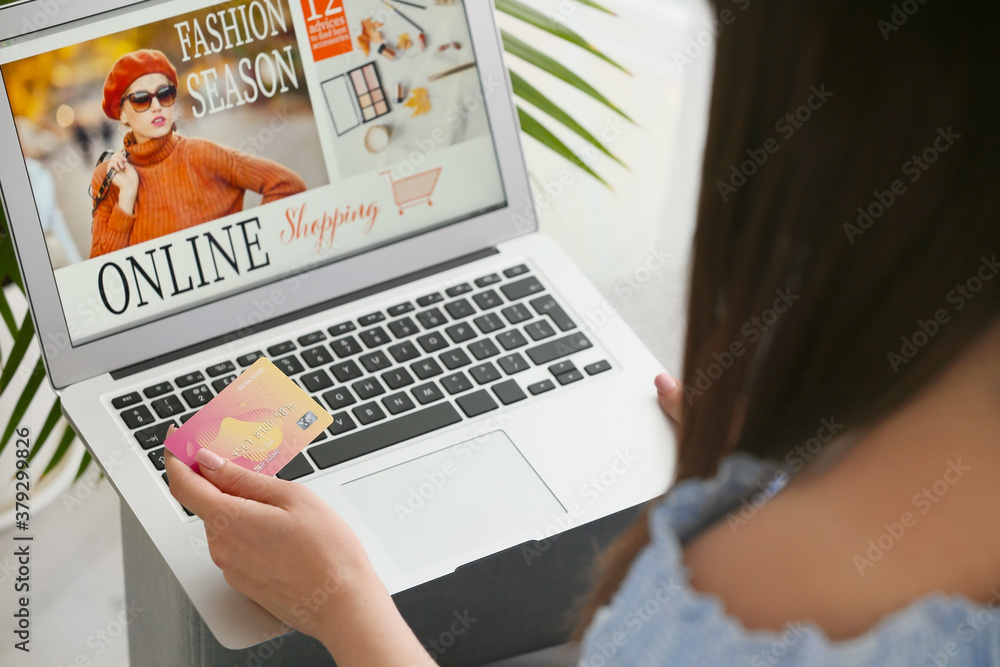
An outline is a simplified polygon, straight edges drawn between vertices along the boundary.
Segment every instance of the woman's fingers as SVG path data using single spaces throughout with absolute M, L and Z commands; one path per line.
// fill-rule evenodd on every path
M 682 415 L 683 391 L 682 385 L 673 377 L 666 373 L 662 373 L 655 377 L 654 381 L 657 391 L 659 403 L 664 412 L 673 420 L 680 423 Z

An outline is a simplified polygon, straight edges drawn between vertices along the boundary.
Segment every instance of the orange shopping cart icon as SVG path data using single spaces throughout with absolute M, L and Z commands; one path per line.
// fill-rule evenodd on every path
M 380 173 L 386 176 L 390 183 L 395 203 L 399 209 L 399 214 L 402 215 L 404 208 L 425 203 L 429 206 L 432 205 L 431 197 L 436 186 L 442 167 L 432 169 L 399 179 L 393 179 L 391 172 L 387 170 Z

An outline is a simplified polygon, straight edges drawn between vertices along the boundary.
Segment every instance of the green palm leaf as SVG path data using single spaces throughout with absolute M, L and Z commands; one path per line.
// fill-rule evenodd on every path
M 0 395 L 3 394 L 17 369 L 34 337 L 35 332 L 33 322 L 28 312 L 25 315 L 23 322 L 16 334 L 15 341 L 9 356 L 0 375 Z
M 518 114 L 522 131 L 585 171 L 610 189 L 610 185 L 587 165 L 561 141 L 539 122 L 518 106 Z
M 16 427 L 22 419 L 31 401 L 34 397 L 41 383 L 45 376 L 44 368 L 40 359 L 39 360 L 14 408 L 10 417 L 10 421 L 0 441 L 0 453 L 2 453 L 5 447 Z
M 514 55 L 565 82 L 603 104 L 630 122 L 633 122 L 631 118 L 608 99 L 580 77 L 554 59 L 509 33 L 501 31 L 505 51 Z
M 622 71 L 629 74 L 628 70 L 597 49 L 577 33 L 566 27 L 556 20 L 531 7 L 527 6 L 518 0 L 495 0 L 495 5 L 498 11 L 502 11 L 540 29 L 563 39 L 587 51 Z
M 624 166 L 620 159 L 611 153 L 602 143 L 547 97 L 513 71 L 510 71 L 513 92 L 520 97 L 546 113 L 573 131 L 613 160 Z

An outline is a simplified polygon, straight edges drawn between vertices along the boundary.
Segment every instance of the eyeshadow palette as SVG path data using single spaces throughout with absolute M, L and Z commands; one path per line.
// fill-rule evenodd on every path
M 390 110 L 386 94 L 381 82 L 375 63 L 371 62 L 322 83 L 322 87 L 332 116 L 336 132 L 339 136 L 361 124 L 388 114 Z

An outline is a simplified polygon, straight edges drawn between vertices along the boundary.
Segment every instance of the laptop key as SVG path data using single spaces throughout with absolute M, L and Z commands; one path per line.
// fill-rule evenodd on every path
M 447 322 L 443 313 L 437 308 L 433 308 L 426 311 L 423 311 L 415 315 L 421 324 L 425 329 L 431 329 Z
M 172 425 L 176 426 L 176 424 L 172 419 L 158 424 L 135 432 L 134 436 L 141 447 L 145 450 L 147 450 L 164 444 L 168 428 Z
M 506 326 L 500 318 L 493 313 L 488 313 L 473 319 L 473 322 L 483 334 L 488 334 L 505 327 Z
M 529 392 L 533 395 L 537 395 L 551 390 L 555 388 L 555 385 L 552 380 L 547 379 L 528 386 Z
M 486 384 L 502 377 L 500 373 L 494 365 L 490 362 L 475 366 L 469 369 L 469 373 L 476 381 L 480 385 Z
M 395 317 L 400 315 L 414 310 L 414 306 L 409 302 L 405 302 L 394 306 L 387 308 L 387 312 L 390 317 Z
M 414 383 L 414 379 L 405 368 L 396 368 L 382 374 L 382 379 L 389 388 L 395 390 L 409 385 Z
M 336 436 L 356 428 L 357 426 L 347 412 L 342 412 L 332 415 L 333 419 L 331 425 L 327 430 L 331 435 Z
M 235 369 L 233 362 L 226 361 L 213 365 L 206 369 L 206 371 L 210 377 L 217 377 L 226 373 L 232 373 Z
M 503 303 L 503 300 L 495 290 L 490 289 L 484 292 L 477 294 L 473 298 L 477 305 L 483 310 L 488 310 L 497 306 Z
M 257 351 L 242 355 L 236 358 L 236 362 L 242 367 L 247 367 L 253 364 L 256 360 L 264 355 L 262 351 Z
M 304 367 L 301 363 L 294 355 L 290 355 L 277 360 L 276 359 L 273 363 L 288 376 L 292 376 L 302 372 L 306 369 Z
M 186 374 L 174 379 L 177 386 L 182 388 L 202 381 L 205 379 L 203 374 L 199 371 L 196 371 L 191 373 Z
M 609 362 L 605 360 L 601 360 L 586 366 L 584 369 L 589 375 L 594 375 L 611 369 L 611 366 Z
M 504 405 L 508 405 L 524 399 L 527 397 L 515 380 L 512 379 L 493 385 L 491 389 L 497 397 Z
M 182 395 L 185 401 L 192 408 L 198 408 L 206 404 L 212 399 L 213 395 L 207 385 L 203 384 L 183 391 Z
M 165 397 L 153 400 L 150 405 L 160 418 L 170 417 L 183 412 L 187 409 L 176 395 L 170 395 Z
M 474 281 L 477 287 L 482 288 L 500 281 L 501 279 L 499 275 L 494 273 L 483 277 L 479 278 Z
M 308 347 L 324 341 L 326 339 L 326 335 L 321 331 L 317 331 L 297 338 L 298 344 L 303 347 Z
M 376 378 L 367 378 L 357 382 L 352 385 L 354 392 L 363 400 L 365 400 L 379 395 L 385 393 L 385 390 Z
M 382 327 L 375 327 L 360 333 L 359 336 L 369 349 L 381 346 L 391 341 L 388 335 Z
M 519 353 L 514 353 L 500 358 L 496 361 L 509 376 L 529 369 L 531 367 L 525 358 Z
M 296 348 L 295 343 L 291 341 L 287 341 L 267 347 L 268 356 L 279 356 L 295 350 Z
M 545 320 L 539 320 L 525 325 L 524 329 L 532 339 L 536 341 L 553 336 L 556 333 L 552 326 Z
M 386 418 L 384 411 L 375 402 L 371 402 L 353 408 L 352 411 L 355 416 L 362 425 L 367 425 Z
M 561 306 L 548 294 L 530 301 L 531 305 L 539 315 L 548 315 L 556 326 L 562 331 L 567 331 L 575 328 L 577 326 Z
M 561 385 L 566 385 L 580 380 L 584 377 L 580 371 L 574 369 L 557 376 L 556 379 Z
M 472 290 L 472 286 L 468 283 L 463 283 L 450 287 L 445 290 L 446 295 L 450 297 L 455 297 L 468 292 Z
M 328 332 L 332 337 L 340 336 L 355 330 L 356 328 L 355 323 L 348 321 L 328 328 Z
M 287 481 L 291 481 L 313 473 L 314 469 L 302 452 L 300 452 L 276 473 L 276 477 Z
M 555 377 L 572 370 L 577 370 L 573 362 L 568 360 L 566 361 L 559 362 L 548 367 L 549 372 Z
M 150 424 L 154 421 L 154 417 L 148 408 L 144 405 L 140 405 L 123 411 L 119 414 L 130 430 L 133 430 L 145 425 Z
M 478 361 L 499 354 L 499 349 L 490 339 L 483 339 L 469 344 L 468 349 Z
M 442 386 L 452 395 L 471 389 L 473 386 L 463 372 L 459 371 L 451 375 L 443 377 L 440 381 Z
M 364 367 L 371 373 L 391 366 L 391 361 L 383 352 L 377 351 L 362 355 L 359 359 Z
M 192 411 L 181 416 L 180 419 L 181 424 L 185 423 L 197 414 L 197 411 Z
M 445 328 L 446 334 L 451 338 L 454 343 L 460 343 L 473 338 L 478 334 L 467 324 L 463 323 L 459 323 Z
M 356 403 L 356 400 L 347 387 L 340 387 L 327 392 L 322 395 L 323 400 L 329 405 L 332 410 L 336 410 Z
M 516 324 L 530 319 L 533 317 L 529 310 L 522 304 L 515 304 L 499 311 L 507 319 L 510 324 Z
M 362 327 L 366 327 L 386 319 L 384 314 L 380 311 L 375 312 L 358 318 L 358 322 Z
M 444 298 L 440 293 L 436 292 L 416 299 L 417 306 L 424 307 L 442 301 Z
M 484 388 L 475 392 L 458 398 L 456 401 L 468 418 L 471 418 L 492 410 L 498 409 L 498 405 L 490 396 Z
M 529 270 L 525 264 L 521 264 L 507 269 L 503 271 L 504 275 L 508 278 L 512 278 L 525 273 Z
M 586 336 L 581 333 L 568 335 L 528 349 L 526 352 L 533 362 L 538 365 L 542 365 L 581 350 L 591 348 L 592 344 Z
M 414 412 L 409 413 L 370 428 L 335 439 L 331 441 L 310 447 L 307 451 L 320 470 L 333 466 L 434 431 L 461 421 L 461 416 L 449 402 L 443 402 Z
M 416 406 L 410 398 L 405 392 L 399 392 L 382 399 L 382 403 L 391 414 L 394 415 L 414 409 Z
M 424 380 L 442 374 L 443 370 L 437 362 L 437 361 L 431 358 L 428 358 L 409 365 L 419 379 Z
M 498 334 L 496 338 L 503 348 L 508 351 L 525 345 L 527 344 L 527 340 L 518 330 L 512 330 Z
M 428 382 L 411 389 L 411 392 L 420 404 L 427 404 L 444 398 L 444 394 L 437 386 L 434 382 Z
M 316 368 L 333 362 L 333 357 L 324 346 L 317 346 L 312 348 L 305 350 L 300 353 L 302 358 L 310 368 Z
M 398 340 L 420 332 L 417 326 L 410 317 L 405 317 L 389 323 L 388 326 L 391 332 L 395 335 Z
M 426 353 L 431 353 L 441 349 L 445 348 L 448 344 L 444 336 L 439 333 L 430 333 L 416 338 L 417 342 Z
M 152 386 L 146 388 L 142 391 L 146 398 L 153 398 L 164 394 L 173 391 L 173 385 L 169 382 L 164 381 Z
M 359 353 L 363 351 L 360 345 L 353 336 L 346 336 L 330 343 L 331 348 L 338 358 L 343 359 Z
M 165 448 L 162 447 L 156 450 L 148 452 L 148 456 L 156 469 L 156 470 L 161 471 L 165 470 L 165 465 L 164 454 Z
M 334 382 L 326 371 L 322 369 L 307 373 L 301 376 L 302 385 L 310 392 L 317 392 L 327 388 L 333 386 Z
M 447 303 L 445 307 L 451 317 L 457 320 L 467 317 L 475 313 L 476 311 L 474 307 L 468 300 L 463 298 Z
M 338 381 L 343 383 L 356 378 L 361 377 L 363 373 L 359 366 L 352 360 L 347 360 L 333 365 L 331 369 Z
M 389 346 L 387 350 L 399 364 L 419 356 L 420 352 L 412 342 L 405 341 L 395 345 Z
M 501 290 L 508 300 L 513 301 L 541 292 L 544 288 L 535 276 L 530 276 L 517 281 L 500 286 Z
M 120 410 L 142 402 L 142 398 L 138 392 L 132 392 L 128 394 L 114 398 L 111 402 L 113 407 Z
M 450 371 L 467 365 L 471 363 L 471 360 L 465 352 L 461 349 L 455 349 L 453 350 L 449 350 L 438 356 L 442 362 Z

